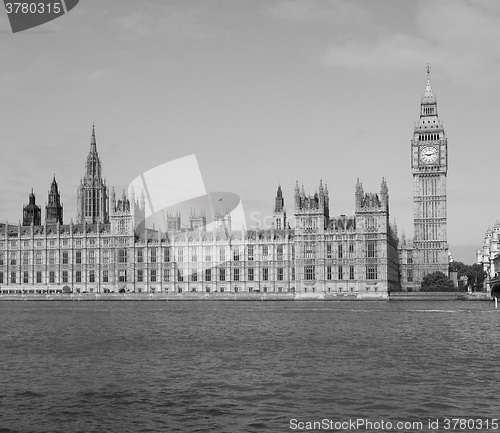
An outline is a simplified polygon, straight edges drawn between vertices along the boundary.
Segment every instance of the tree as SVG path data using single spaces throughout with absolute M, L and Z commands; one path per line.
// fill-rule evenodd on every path
M 450 271 L 458 272 L 457 273 L 458 278 L 463 277 L 461 276 L 467 275 L 467 272 L 469 272 L 471 267 L 470 265 L 467 265 L 462 262 L 458 261 L 453 261 L 450 265 Z
M 467 275 L 469 282 L 469 284 L 473 290 L 476 288 L 481 288 L 483 287 L 483 283 L 486 276 L 486 272 L 483 270 L 483 266 L 480 264 L 474 264 L 469 268 L 471 268 L 468 274 Z
M 454 283 L 442 272 L 437 271 L 427 275 L 423 279 L 421 285 L 421 291 L 434 292 L 455 291 Z
M 476 287 L 482 287 L 484 279 L 486 275 L 481 264 L 467 265 L 461 262 L 457 261 L 453 261 L 450 266 L 450 271 L 456 271 L 459 278 L 463 276 L 467 276 L 467 285 L 465 288 L 467 291 L 467 287 L 471 287 L 472 290 Z

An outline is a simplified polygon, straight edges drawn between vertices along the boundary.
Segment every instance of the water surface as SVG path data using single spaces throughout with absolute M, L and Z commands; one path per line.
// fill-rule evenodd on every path
M 0 302 L 0 432 L 292 432 L 290 420 L 304 421 L 367 419 L 373 421 L 423 421 L 444 417 L 499 418 L 500 348 L 498 337 L 500 312 L 489 302 L 322 302 L 53 302 Z M 469 431 L 496 431 L 478 428 Z

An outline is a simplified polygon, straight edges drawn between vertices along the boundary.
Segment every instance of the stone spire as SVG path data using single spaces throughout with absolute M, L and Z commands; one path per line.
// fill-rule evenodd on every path
M 284 204 L 284 200 L 282 194 L 281 186 L 279 185 L 277 190 L 277 194 L 275 200 L 275 212 L 279 212 L 283 211 Z
M 275 206 L 273 215 L 274 223 L 274 228 L 279 229 L 286 229 L 287 220 L 285 207 L 284 204 L 284 199 L 282 194 L 281 185 L 279 185 L 277 190 L 277 194 L 275 200 Z
M 101 178 L 101 165 L 96 146 L 95 128 L 93 124 L 92 130 L 90 148 L 86 163 L 86 176 L 92 178 Z
M 427 63 L 427 81 L 425 91 L 420 104 L 421 108 L 419 121 L 415 126 L 415 134 L 418 134 L 419 141 L 430 140 L 436 140 L 442 138 L 439 133 L 443 132 L 443 127 L 442 122 L 438 119 L 437 101 L 432 89 L 430 79 L 430 65 Z
M 388 221 L 389 213 L 389 196 L 387 184 L 385 178 L 383 177 L 381 185 L 380 195 L 381 203 L 382 201 L 382 206 L 386 208 L 387 214 L 387 223 L 389 220 Z
M 386 194 L 388 193 L 388 189 L 387 184 L 385 178 L 385 177 L 382 178 L 381 189 L 381 194 Z
M 422 99 L 422 103 L 435 103 L 436 101 L 435 97 L 432 90 L 430 80 L 430 65 L 428 62 L 427 67 L 427 82 L 426 87 L 423 98 Z
M 359 179 L 358 177 L 357 179 L 355 191 L 355 203 L 356 209 L 359 207 L 361 207 L 364 195 L 364 192 L 362 184 Z
M 31 192 L 29 196 L 29 205 L 35 205 L 35 197 L 34 192 L 32 187 Z
M 95 131 L 95 127 L 93 123 L 91 139 L 90 152 L 93 153 L 97 153 L 96 144 Z
M 294 198 L 295 202 L 295 210 L 298 210 L 300 206 L 300 191 L 299 187 L 298 180 L 296 182 Z
M 48 203 L 46 206 L 46 218 L 45 220 L 47 224 L 63 224 L 63 209 L 60 200 L 60 195 L 58 190 L 58 186 L 54 173 L 53 181 L 52 181 L 48 195 Z
M 83 223 L 84 221 L 91 224 L 99 222 L 102 223 L 109 223 L 109 212 L 108 191 L 104 180 L 101 174 L 101 163 L 98 155 L 96 145 L 95 128 L 93 124 L 91 138 L 90 149 L 85 166 L 85 173 L 77 193 L 78 210 L 77 219 L 77 223 Z

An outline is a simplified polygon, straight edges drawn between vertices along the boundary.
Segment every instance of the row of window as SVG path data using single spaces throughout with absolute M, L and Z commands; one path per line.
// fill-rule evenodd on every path
M 354 265 L 349 265 L 349 267 L 345 268 L 340 264 L 337 268 L 337 280 L 342 280 L 346 279 L 353 280 L 355 279 L 355 269 Z M 378 279 L 377 265 L 367 265 L 365 269 L 366 273 L 366 278 L 371 280 Z M 304 266 L 304 280 L 316 280 L 315 271 L 315 265 Z M 333 266 L 327 266 L 326 271 L 326 280 L 334 280 Z
M 344 256 L 351 257 L 355 251 L 354 243 L 349 243 L 347 246 L 347 251 L 344 251 L 343 244 L 338 244 L 337 249 L 337 254 L 336 254 L 338 258 L 344 258 Z M 366 241 L 366 257 L 373 258 L 377 257 L 377 241 Z M 326 258 L 333 258 L 333 249 L 331 243 L 327 243 L 326 248 Z M 312 258 L 312 247 L 309 247 L 308 251 L 306 248 L 304 256 L 306 258 Z
M 206 269 L 204 273 L 204 281 L 208 282 L 215 281 L 216 274 L 211 269 Z M 149 281 L 154 282 L 159 281 L 159 272 L 155 269 L 149 269 Z M 248 277 L 248 281 L 255 281 L 257 272 L 253 268 L 249 268 L 247 273 Z M 270 281 L 270 275 L 269 268 L 262 268 L 262 281 Z M 163 272 L 163 281 L 167 282 L 171 281 L 171 270 L 166 268 Z M 96 270 L 88 270 L 88 282 L 96 282 Z M 240 269 L 233 269 L 232 276 L 234 281 L 239 281 L 243 273 L 240 274 Z M 226 269 L 218 269 L 219 281 L 226 282 Z M 284 281 L 284 268 L 277 268 L 277 281 Z M 137 271 L 137 282 L 144 282 L 145 271 L 141 269 Z M 17 272 L 13 271 L 10 274 L 10 284 L 17 284 Z M 48 283 L 55 283 L 56 271 L 49 271 Z M 34 282 L 38 283 L 42 283 L 42 271 L 37 271 L 34 278 Z M 64 270 L 61 273 L 61 282 L 65 283 L 68 282 L 68 271 Z M 82 271 L 78 269 L 75 273 L 75 282 L 82 282 Z M 31 283 L 28 271 L 24 271 L 22 282 L 27 284 Z M 122 282 L 126 281 L 126 270 L 119 270 L 119 281 Z M 197 272 L 189 274 L 189 280 L 193 282 L 198 281 L 199 276 Z M 109 270 L 103 270 L 103 282 L 109 282 Z M 181 270 L 177 270 L 177 281 L 184 282 L 184 276 Z M 0 284 L 4 282 L 4 272 L 0 272 Z M 292 279 L 295 279 L 295 269 L 292 268 Z
M 439 133 L 431 133 L 427 134 L 419 134 L 418 139 L 420 141 L 436 141 L 441 139 L 441 137 Z
M 8 247 L 12 249 L 13 248 L 17 248 L 19 245 L 25 248 L 30 248 L 32 242 L 25 240 L 20 242 L 16 239 L 8 242 Z M 121 237 L 117 238 L 115 237 L 112 239 L 116 239 L 116 244 L 121 245 L 126 245 L 129 243 L 130 239 L 126 237 Z M 98 238 L 87 238 L 86 246 L 94 246 L 99 245 Z M 50 248 L 56 248 L 58 245 L 58 241 L 55 239 L 51 239 L 47 241 L 46 246 Z M 32 245 L 37 248 L 41 248 L 45 246 L 45 242 L 41 240 L 35 240 Z M 74 238 L 73 246 L 81 247 L 84 243 L 82 238 Z M 68 247 L 70 243 L 68 238 L 61 238 L 61 245 L 64 247 Z M 110 243 L 108 238 L 101 238 L 101 246 L 108 246 Z M 0 242 L 0 249 L 3 249 L 5 246 L 5 242 Z
M 435 106 L 433 105 L 429 106 L 422 106 L 422 114 L 426 115 L 430 115 L 435 114 Z M 429 121 L 428 122 L 429 124 Z M 435 124 L 435 121 L 434 122 Z
M 32 284 L 39 283 L 37 284 L 45 283 L 43 280 L 43 276 L 41 271 L 37 271 L 31 276 L 29 271 L 24 271 L 22 274 L 20 283 L 29 284 L 34 283 Z M 70 283 L 68 271 L 62 271 L 60 277 L 60 281 L 57 279 L 55 271 L 49 271 L 46 283 Z M 18 273 L 13 271 L 12 271 L 9 278 L 10 284 L 18 284 Z M 95 269 L 88 272 L 88 282 L 95 283 L 97 277 Z M 104 270 L 102 274 L 102 282 L 106 283 L 109 282 L 109 270 Z M 75 271 L 75 282 L 80 283 L 82 282 L 82 271 Z M 0 271 L 0 284 L 4 284 L 4 273 Z M 126 281 L 126 277 L 122 280 L 119 281 Z
M 253 260 L 260 247 L 261 256 L 266 257 L 273 254 L 273 246 L 265 245 L 247 245 L 247 260 Z M 84 246 L 90 247 L 99 245 L 98 238 L 88 238 L 86 243 L 80 238 L 75 238 L 72 246 L 80 247 Z M 34 241 L 33 247 L 38 248 L 54 248 L 58 247 L 58 241 L 54 239 L 47 241 L 47 245 L 41 240 Z M 23 248 L 30 248 L 32 241 L 22 241 L 20 242 L 16 239 L 8 242 L 9 249 L 13 249 L 18 248 L 19 242 Z M 115 245 L 129 245 L 130 241 L 130 237 L 111 238 L 116 240 Z M 338 251 L 343 251 L 343 243 L 327 242 L 327 253 L 331 254 L 333 244 L 338 244 Z M 201 247 L 205 256 L 212 256 L 214 247 Z M 275 245 L 277 256 L 284 256 L 284 245 Z M 354 243 L 350 242 L 344 252 L 354 253 Z M 61 238 L 61 247 L 69 247 L 69 238 Z M 110 246 L 109 238 L 101 238 L 100 246 Z M 234 254 L 241 255 L 241 248 L 234 245 Z M 225 255 L 225 247 L 219 247 L 219 254 Z M 191 249 L 196 255 L 200 247 L 191 247 Z M 0 240 L 0 250 L 5 249 L 5 243 Z M 290 245 L 291 255 L 294 255 L 294 245 Z M 180 252 L 185 248 L 189 248 L 180 246 L 175 249 Z M 157 248 L 153 247 L 149 249 L 154 255 Z M 308 242 L 309 245 L 316 245 L 315 239 L 313 242 Z M 167 247 L 161 247 L 164 251 L 170 249 Z M 136 250 L 142 249 L 138 247 Z
M 267 287 L 257 288 L 249 287 L 240 291 L 251 293 L 258 293 L 262 291 L 264 293 L 295 293 L 295 287 L 279 287 L 275 288 L 271 287 Z M 54 289 L 30 289 L 26 290 L 14 289 L 1 289 L 0 293 L 10 294 L 21 293 L 25 293 L 29 294 L 34 293 L 60 293 L 62 290 Z M 328 286 L 327 293 L 357 293 L 360 292 L 353 287 L 347 288 L 339 287 L 335 290 Z M 193 292 L 199 292 L 198 287 L 185 288 L 178 286 L 177 288 L 173 287 L 173 292 L 182 293 Z M 202 292 L 209 293 L 213 290 L 215 292 L 226 293 L 226 287 L 210 288 L 212 287 L 206 287 L 201 289 Z M 227 288 L 227 292 L 239 293 L 241 288 L 236 286 L 232 288 Z M 378 287 L 366 287 L 365 292 L 378 292 Z M 304 293 L 307 293 L 309 289 L 313 294 L 317 291 L 314 287 L 310 289 L 304 287 Z M 170 289 L 169 287 L 163 287 L 163 293 L 169 293 Z M 82 289 L 76 286 L 75 291 L 77 293 L 81 293 Z M 150 289 L 151 293 L 155 293 L 156 289 L 153 285 Z M 143 289 L 136 287 L 137 293 L 141 293 Z M 90 287 L 89 292 L 94 294 L 94 288 Z M 109 289 L 104 289 L 104 293 L 109 293 Z
M 117 249 L 117 261 L 120 263 L 127 263 L 128 259 L 128 249 Z M 96 264 L 97 250 L 87 250 L 87 263 L 92 264 Z M 100 263 L 109 263 L 110 257 L 110 249 L 103 249 L 101 252 Z M 56 251 L 48 251 L 47 256 L 47 263 L 50 265 L 56 265 Z M 40 265 L 44 263 L 43 258 L 43 254 L 40 250 L 34 253 L 34 264 Z M 69 264 L 70 254 L 68 250 L 63 250 L 60 255 L 61 263 L 64 264 Z M 74 260 L 76 264 L 82 264 L 83 252 L 82 250 L 74 251 Z M 9 253 L 9 261 L 10 265 L 17 265 L 18 256 L 17 252 L 14 251 Z M 22 264 L 26 265 L 30 263 L 30 253 L 26 251 L 22 253 Z M 156 250 L 151 250 L 150 262 L 157 262 Z M 0 252 L 0 266 L 6 264 L 5 253 Z M 143 262 L 142 250 L 138 250 L 137 257 L 137 262 Z M 165 256 L 165 261 L 170 262 L 168 252 Z
M 273 246 L 263 245 L 261 247 L 261 256 L 267 256 L 272 254 Z M 128 245 L 130 240 L 128 237 L 114 238 L 117 245 Z M 256 246 L 248 244 L 247 249 L 248 258 L 251 259 L 256 252 Z M 86 246 L 94 246 L 98 245 L 97 238 L 87 238 Z M 276 255 L 283 255 L 284 251 L 284 245 L 276 245 Z M 12 240 L 7 244 L 10 249 L 18 248 L 18 240 Z M 47 247 L 57 247 L 57 240 L 52 239 L 47 242 Z M 44 248 L 44 242 L 40 240 L 39 241 L 35 241 L 33 247 L 40 248 Z M 21 241 L 20 244 L 25 248 L 30 248 L 31 244 L 31 241 Z M 73 245 L 79 247 L 83 246 L 82 239 L 75 239 Z M 110 244 L 108 238 L 102 238 L 101 245 L 106 247 Z M 69 247 L 69 239 L 63 238 L 61 243 L 63 247 Z M 204 247 L 204 251 L 206 255 L 212 255 L 212 247 Z M 0 249 L 5 248 L 5 243 L 0 241 Z M 219 248 L 219 250 L 223 255 L 225 252 L 225 247 Z M 235 245 L 234 250 L 239 252 L 239 247 Z M 178 250 L 182 250 L 183 247 L 177 247 Z M 156 249 L 154 247 L 149 249 L 152 251 Z M 197 250 L 197 247 L 192 247 L 193 250 Z M 292 252 L 294 248 L 292 244 L 291 248 Z M 169 249 L 164 247 L 163 249 Z
M 227 269 L 221 268 L 217 270 L 207 269 L 200 275 L 196 272 L 190 273 L 187 277 L 190 281 L 197 282 L 202 275 L 204 281 L 208 282 L 215 281 L 218 275 L 218 281 L 223 282 L 227 280 L 228 274 Z M 23 270 L 21 282 L 27 284 L 32 283 L 42 283 L 42 271 L 36 271 L 30 280 L 30 272 Z M 350 265 L 345 275 L 343 266 L 338 266 L 337 271 L 337 280 L 348 279 L 353 280 L 355 277 L 354 266 Z M 56 281 L 56 271 L 48 271 L 48 283 L 68 283 L 69 273 L 66 269 L 61 272 L 61 281 Z M 304 266 L 304 279 L 309 281 L 316 280 L 316 267 L 313 265 Z M 374 264 L 366 267 L 366 279 L 377 279 L 377 268 Z M 247 271 L 247 281 L 253 281 L 258 280 L 258 270 L 250 267 Z M 160 271 L 153 269 L 149 269 L 149 282 L 155 282 L 160 281 Z M 240 269 L 236 268 L 232 270 L 232 281 L 244 281 L 244 276 Z M 167 269 L 163 269 L 163 282 L 170 282 L 174 275 L 175 270 Z M 285 277 L 285 269 L 281 267 L 276 269 L 276 281 L 284 281 Z M 262 268 L 262 281 L 270 281 L 272 278 L 271 273 L 269 268 Z M 127 270 L 122 269 L 118 271 L 118 282 L 127 282 Z M 96 282 L 97 270 L 88 270 L 88 282 L 92 283 Z M 145 271 L 140 269 L 136 271 L 137 282 L 141 282 L 145 281 Z M 176 269 L 176 281 L 182 282 L 186 278 L 181 269 Z M 10 271 L 10 284 L 17 284 L 18 273 L 15 271 Z M 83 274 L 81 270 L 75 270 L 75 282 L 81 283 Z M 109 282 L 109 270 L 102 270 L 102 282 L 106 283 Z M 333 280 L 332 266 L 327 266 L 326 280 Z M 0 284 L 4 284 L 4 272 L 0 270 Z M 295 268 L 291 268 L 291 280 L 295 280 Z
M 127 263 L 129 258 L 129 249 L 122 248 L 117 250 L 117 259 L 118 263 Z M 377 257 L 376 242 L 370 240 L 367 244 L 366 256 L 372 258 Z M 311 243 L 307 243 L 304 250 L 304 258 L 311 259 L 315 257 L 315 245 Z M 155 263 L 159 261 L 158 253 L 156 248 L 149 249 L 149 263 Z M 87 263 L 92 264 L 96 263 L 96 250 L 87 250 Z M 56 264 L 56 251 L 47 251 L 47 261 L 50 266 Z M 103 263 L 109 263 L 110 255 L 109 249 L 102 249 L 100 260 Z M 9 263 L 13 266 L 17 264 L 18 256 L 17 250 L 9 252 Z M 62 264 L 69 264 L 69 260 L 70 254 L 68 250 L 63 250 L 60 255 Z M 43 253 L 37 250 L 34 254 L 34 264 L 43 264 Z M 143 263 L 145 260 L 143 249 L 136 249 L 136 256 L 137 263 Z M 75 263 L 82 264 L 83 251 L 77 249 L 74 253 Z M 22 264 L 30 264 L 30 252 L 24 251 L 22 254 Z M 163 254 L 163 262 L 170 262 L 171 256 L 170 249 L 165 248 Z M 283 260 L 283 246 L 277 246 L 277 261 Z M 177 251 L 177 258 L 178 262 L 184 262 L 184 252 L 182 248 Z M 254 261 L 253 248 L 248 247 L 247 257 L 248 261 Z M 219 254 L 219 260 L 222 262 L 226 261 L 226 254 L 225 249 L 220 249 Z M 241 257 L 238 248 L 233 251 L 233 261 L 240 261 Z M 326 258 L 332 258 L 332 246 L 329 242 L 327 245 Z M 191 261 L 196 262 L 199 260 L 195 249 L 191 253 Z M 5 264 L 5 252 L 0 252 L 0 266 Z M 343 251 L 341 243 L 337 251 L 339 259 L 344 257 Z M 212 257 L 209 251 L 206 251 L 204 258 L 207 261 L 212 261 Z M 349 244 L 349 253 L 354 252 L 354 244 Z
M 45 263 L 43 258 L 44 254 L 40 251 L 34 252 L 33 261 L 34 264 L 41 265 Z M 96 250 L 87 250 L 87 263 L 92 264 L 96 264 Z M 56 265 L 56 251 L 49 251 L 46 256 L 47 258 L 46 262 L 50 265 Z M 69 264 L 69 260 L 70 256 L 69 251 L 65 250 L 60 253 L 61 264 Z M 13 266 L 17 265 L 18 260 L 18 256 L 17 252 L 9 252 L 9 264 Z M 101 251 L 101 263 L 109 263 L 110 256 L 108 248 Z M 22 253 L 22 260 L 20 264 L 26 265 L 30 264 L 30 253 L 26 251 Z M 74 252 L 75 264 L 81 264 L 83 255 L 81 250 L 79 250 Z M 0 266 L 7 264 L 5 258 L 5 254 L 0 251 Z M 118 254 L 118 258 L 123 257 L 127 254 L 123 254 L 123 250 L 119 250 Z

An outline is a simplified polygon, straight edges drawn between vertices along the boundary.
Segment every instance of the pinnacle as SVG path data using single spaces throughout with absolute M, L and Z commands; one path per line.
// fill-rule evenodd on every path
M 94 123 L 92 127 L 91 144 L 91 152 L 96 152 L 96 143 L 95 132 L 95 128 Z
M 426 87 L 423 98 L 422 99 L 422 103 L 435 103 L 436 101 L 431 87 L 430 78 L 430 66 L 428 63 L 427 68 L 427 82 Z

